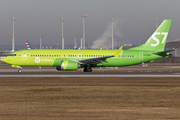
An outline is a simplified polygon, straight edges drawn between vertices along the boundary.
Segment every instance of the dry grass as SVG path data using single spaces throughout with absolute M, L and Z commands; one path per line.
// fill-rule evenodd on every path
M 138 119 L 149 120 L 180 119 L 180 78 L 0 78 L 0 119 L 23 119 L 32 120 L 48 119 L 46 120 L 55 119 L 70 119 L 77 120 L 81 119 L 86 120 L 86 119 L 111 120 L 123 119 L 124 120 L 131 120 Z

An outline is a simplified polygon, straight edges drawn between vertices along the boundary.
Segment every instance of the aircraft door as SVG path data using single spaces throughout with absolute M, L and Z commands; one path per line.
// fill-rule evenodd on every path
M 139 52 L 139 61 L 143 61 L 143 52 Z
M 22 60 L 27 60 L 27 52 L 22 52 Z

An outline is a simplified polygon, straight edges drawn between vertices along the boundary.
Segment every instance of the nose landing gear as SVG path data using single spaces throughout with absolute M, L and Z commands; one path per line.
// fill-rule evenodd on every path
M 22 71 L 22 67 L 18 69 L 18 72 L 21 73 Z

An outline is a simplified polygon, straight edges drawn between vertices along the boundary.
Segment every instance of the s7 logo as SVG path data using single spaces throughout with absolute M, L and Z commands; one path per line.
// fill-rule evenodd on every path
M 159 39 L 155 37 L 157 36 L 155 35 L 164 35 L 163 39 L 161 43 L 163 44 L 165 41 L 167 37 L 168 33 L 169 32 L 165 32 L 159 33 L 161 32 L 157 32 L 152 35 L 152 39 L 156 41 L 156 44 L 151 44 L 151 46 L 155 46 L 159 45 Z

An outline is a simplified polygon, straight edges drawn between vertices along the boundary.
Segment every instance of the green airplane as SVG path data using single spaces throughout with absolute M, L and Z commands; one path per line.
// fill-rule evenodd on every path
M 2 61 L 15 67 L 18 68 L 18 72 L 22 72 L 22 67 L 25 66 L 49 66 L 56 67 L 56 69 L 61 71 L 72 70 L 78 70 L 78 68 L 84 68 L 84 72 L 92 72 L 92 67 L 118 67 L 134 65 L 143 63 L 148 62 L 152 62 L 156 60 L 157 59 L 170 55 L 169 52 L 174 50 L 164 50 L 164 49 L 168 35 L 171 23 L 171 20 L 164 20 L 162 23 L 147 41 L 145 44 L 126 50 L 122 50 L 123 45 L 117 50 L 101 50 L 103 49 L 97 50 L 62 50 L 58 49 L 54 50 L 48 49 L 42 49 L 24 50 L 15 52 L 4 58 L 3 59 Z

